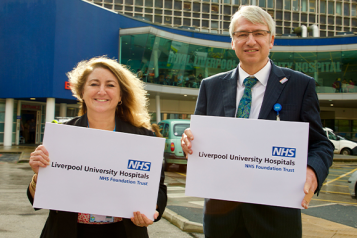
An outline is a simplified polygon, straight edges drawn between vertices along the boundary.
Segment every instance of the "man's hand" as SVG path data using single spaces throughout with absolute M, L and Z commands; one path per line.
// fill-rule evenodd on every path
M 183 150 L 186 155 L 186 159 L 188 158 L 188 154 L 192 154 L 191 146 L 192 147 L 191 141 L 195 139 L 194 138 L 190 130 L 190 128 L 187 128 L 182 135 L 181 141 L 181 145 Z
M 301 204 L 301 206 L 307 209 L 311 200 L 312 197 L 318 186 L 317 179 L 316 175 L 312 168 L 311 169 L 308 165 L 306 173 L 306 181 L 304 186 L 304 190 L 305 196 Z

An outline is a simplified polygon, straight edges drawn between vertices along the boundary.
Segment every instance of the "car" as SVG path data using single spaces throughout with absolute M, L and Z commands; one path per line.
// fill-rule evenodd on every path
M 187 160 L 185 155 L 183 152 L 181 145 L 181 137 L 185 130 L 185 129 L 190 127 L 190 120 L 184 119 L 169 119 L 159 122 L 158 124 L 161 130 L 162 135 L 166 138 L 164 155 L 165 163 L 165 172 L 171 166 L 169 165 L 175 164 L 179 165 L 180 169 L 182 168 L 186 168 L 187 164 Z
M 335 147 L 334 152 L 335 154 L 352 155 L 357 155 L 357 143 L 346 139 L 344 137 L 334 134 L 333 130 L 329 128 L 325 127 L 326 128 L 323 128 L 326 133 L 327 138 L 333 143 Z
M 352 198 L 356 198 L 357 184 L 357 171 L 356 171 L 353 173 L 352 174 L 348 180 L 348 185 L 350 193 Z

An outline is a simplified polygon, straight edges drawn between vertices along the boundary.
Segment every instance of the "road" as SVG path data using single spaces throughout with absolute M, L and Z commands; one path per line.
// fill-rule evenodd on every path
M 20 154 L 7 154 L 5 155 L 0 153 L 0 238 L 20 238 L 39 237 L 48 215 L 48 210 L 42 209 L 44 210 L 34 211 L 27 198 L 26 193 L 27 186 L 31 180 L 33 173 L 28 163 L 15 163 L 18 161 Z M 204 236 L 202 234 L 190 233 L 184 232 L 164 219 L 161 220 L 148 227 L 150 237 L 159 238 L 200 238 Z
M 320 192 L 319 197 L 315 194 L 310 203 L 309 209 L 301 211 L 305 214 L 357 228 L 357 200 L 352 198 L 349 193 L 347 182 L 351 173 L 357 170 L 357 162 L 355 163 L 334 163 L 330 169 L 330 172 Z M 168 185 L 168 195 L 169 199 L 168 204 L 168 208 L 193 221 L 202 223 L 203 199 L 199 198 L 185 196 L 184 192 L 185 190 L 186 172 L 173 165 L 166 174 L 166 181 Z

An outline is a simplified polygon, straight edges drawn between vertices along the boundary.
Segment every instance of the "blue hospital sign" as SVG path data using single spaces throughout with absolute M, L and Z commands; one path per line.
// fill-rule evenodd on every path
M 296 152 L 296 148 L 277 147 L 273 147 L 272 150 L 272 156 L 288 157 L 295 158 Z
M 128 169 L 139 170 L 146 171 L 150 171 L 151 166 L 151 162 L 142 161 L 130 160 L 128 162 Z

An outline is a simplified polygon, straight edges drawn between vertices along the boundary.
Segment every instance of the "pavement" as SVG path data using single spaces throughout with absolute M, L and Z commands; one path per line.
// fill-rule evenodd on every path
M 10 201 L 18 201 L 20 192 L 22 196 L 28 184 L 16 184 L 16 180 L 14 185 L 0 185 L 0 201 L 2 201 L 0 207 L 0 236 L 8 238 L 21 237 L 38 237 L 47 216 L 46 210 L 34 213 L 27 200 L 21 201 L 26 204 L 24 210 L 16 211 L 18 207 L 18 202 L 13 207 L 8 204 L 3 204 L 5 194 L 7 200 L 10 196 Z M 149 235 L 152 237 L 170 237 L 174 238 L 179 237 L 189 237 L 204 238 L 202 222 L 192 221 L 185 218 L 185 212 L 167 208 L 163 216 L 162 220 L 149 227 Z M 353 227 L 305 214 L 302 214 L 303 233 L 303 237 L 309 238 L 350 237 L 357 237 L 357 229 Z M 13 159 L 12 155 L 16 154 L 19 162 L 25 162 L 21 165 L 24 171 L 28 171 L 28 176 L 27 183 L 31 178 L 31 171 L 27 163 L 31 152 L 37 147 L 32 145 L 22 145 L 20 146 L 4 147 L 0 145 L 0 155 L 5 155 L 9 161 L 1 162 L 1 156 L 0 157 L 0 164 L 2 168 L 9 166 L 9 162 Z M 334 155 L 334 162 L 357 162 L 357 156 Z M 13 228 L 15 223 L 19 227 Z M 4 179 L 0 176 L 0 181 Z M 19 177 L 23 176 L 21 173 Z

